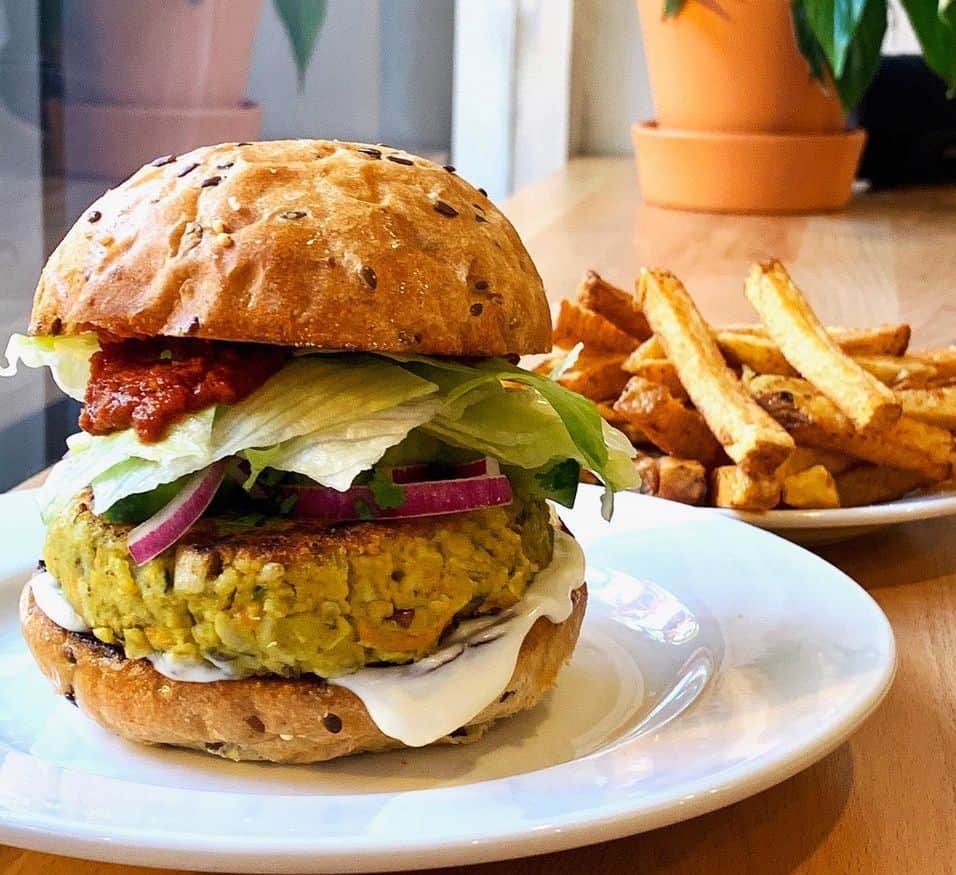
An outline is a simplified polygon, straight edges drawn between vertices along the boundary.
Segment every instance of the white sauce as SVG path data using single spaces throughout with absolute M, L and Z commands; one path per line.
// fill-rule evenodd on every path
M 60 627 L 72 632 L 81 633 L 88 633 L 90 628 L 83 619 L 73 608 L 66 599 L 58 582 L 49 572 L 44 571 L 36 573 L 30 582 L 35 603 L 46 616 Z
M 362 700 L 374 722 L 387 735 L 413 747 L 423 746 L 462 727 L 503 694 L 515 668 L 520 647 L 535 622 L 542 616 L 557 624 L 567 620 L 573 609 L 571 594 L 584 582 L 585 564 L 583 551 L 573 538 L 556 529 L 552 563 L 536 575 L 521 601 L 503 614 L 464 621 L 446 641 L 442 650 L 411 665 L 364 669 L 328 682 L 350 690 Z M 159 652 L 147 657 L 159 673 L 173 680 L 198 683 L 237 679 L 227 663 L 189 662 Z M 58 584 L 47 572 L 34 577 L 32 583 L 35 602 L 48 617 L 62 627 L 75 632 L 89 632 L 89 628 L 67 602 Z

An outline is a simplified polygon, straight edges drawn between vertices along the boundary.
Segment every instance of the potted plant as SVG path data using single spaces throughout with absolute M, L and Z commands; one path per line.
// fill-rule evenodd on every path
M 183 152 L 203 143 L 257 139 L 261 125 L 261 107 L 244 97 L 254 42 L 263 0 L 138 0 L 129 4 L 110 0 L 64 0 L 62 20 L 63 110 L 66 171 L 76 177 L 123 178 L 152 155 Z M 297 69 L 300 89 L 325 17 L 327 0 L 272 0 L 289 40 Z
M 651 0 L 637 0 L 657 119 L 653 122 L 635 124 L 632 130 L 643 197 L 649 203 L 680 208 L 738 212 L 793 212 L 840 208 L 847 202 L 865 138 L 863 131 L 847 128 L 846 114 L 856 106 L 879 67 L 881 46 L 887 23 L 887 0 Z M 951 0 L 902 0 L 929 65 L 952 86 L 956 85 L 956 4 Z

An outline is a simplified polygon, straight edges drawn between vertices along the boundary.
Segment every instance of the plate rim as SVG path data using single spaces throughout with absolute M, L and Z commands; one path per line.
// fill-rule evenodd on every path
M 916 494 L 895 501 L 850 508 L 806 509 L 775 509 L 763 511 L 746 511 L 727 508 L 701 507 L 696 510 L 722 515 L 726 518 L 738 520 L 766 529 L 780 530 L 813 528 L 818 529 L 838 529 L 864 526 L 879 527 L 956 515 L 956 489 L 941 493 Z
M 786 542 L 766 530 L 750 529 L 747 537 L 772 538 L 803 554 L 804 562 L 823 565 L 868 608 L 868 621 L 878 625 L 873 634 L 886 646 L 887 659 L 865 689 L 858 691 L 824 731 L 808 740 L 805 736 L 722 773 L 716 787 L 713 775 L 679 785 L 692 794 L 677 805 L 671 796 L 639 809 L 625 798 L 595 816 L 580 818 L 570 812 L 537 828 L 526 823 L 471 839 L 460 832 L 442 841 L 406 839 L 397 844 L 394 836 L 298 837 L 293 847 L 287 838 L 268 840 L 196 833 L 180 834 L 176 846 L 170 845 L 170 832 L 124 827 L 105 836 L 103 829 L 82 824 L 65 826 L 56 816 L 46 815 L 11 819 L 9 810 L 0 810 L 0 842 L 35 850 L 101 861 L 115 861 L 125 854 L 126 862 L 154 866 L 188 866 L 205 871 L 259 872 L 267 857 L 276 872 L 312 872 L 317 865 L 329 871 L 359 872 L 382 868 L 398 871 L 431 866 L 467 865 L 560 851 L 611 840 L 671 824 L 727 806 L 776 785 L 826 756 L 853 734 L 880 705 L 895 679 L 898 656 L 892 627 L 876 600 L 842 571 L 808 550 Z M 520 778 L 575 767 L 584 757 L 521 775 L 507 776 L 470 785 L 473 789 L 500 784 Z M 682 524 L 692 524 L 700 510 L 668 501 L 669 510 Z M 400 791 L 393 795 L 455 793 L 469 784 L 449 787 Z M 661 499 L 633 494 L 624 501 L 657 502 Z M 184 790 L 188 793 L 222 792 Z

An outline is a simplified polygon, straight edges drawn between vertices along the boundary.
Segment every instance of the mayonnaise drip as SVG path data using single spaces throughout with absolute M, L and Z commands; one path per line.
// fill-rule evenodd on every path
M 463 621 L 435 654 L 408 665 L 365 669 L 329 681 L 357 694 L 382 732 L 412 747 L 423 746 L 462 727 L 503 694 L 514 671 L 521 645 L 535 622 L 542 616 L 557 624 L 567 620 L 573 609 L 571 594 L 584 582 L 585 564 L 583 552 L 573 537 L 556 529 L 552 562 L 536 575 L 520 602 L 504 613 Z M 147 657 L 159 673 L 173 680 L 199 683 L 238 679 L 227 663 L 185 661 L 161 652 Z M 55 623 L 73 632 L 90 632 L 89 628 L 70 606 L 52 575 L 41 573 L 31 580 L 36 605 Z

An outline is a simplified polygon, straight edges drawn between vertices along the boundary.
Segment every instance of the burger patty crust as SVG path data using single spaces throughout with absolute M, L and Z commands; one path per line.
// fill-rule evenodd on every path
M 551 562 L 554 536 L 546 503 L 516 501 L 511 506 L 415 520 L 352 524 L 332 527 L 304 519 L 211 517 L 202 520 L 170 550 L 138 568 L 127 551 L 126 536 L 132 527 L 108 523 L 92 513 L 89 493 L 77 498 L 49 525 L 43 560 L 67 599 L 102 642 L 122 645 L 129 659 L 160 651 L 184 659 L 208 658 L 245 676 L 271 674 L 292 677 L 307 673 L 332 678 L 373 663 L 401 663 L 419 659 L 436 650 L 441 637 L 456 618 L 498 612 L 518 602 L 536 573 Z

